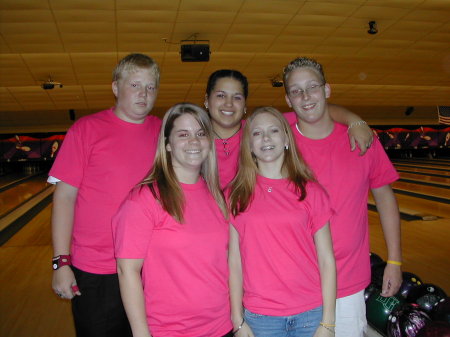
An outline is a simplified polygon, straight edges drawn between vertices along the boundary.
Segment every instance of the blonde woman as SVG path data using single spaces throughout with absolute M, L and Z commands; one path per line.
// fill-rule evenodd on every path
M 153 169 L 147 178 L 132 191 L 121 207 L 113 222 L 118 270 L 122 299 L 135 337 L 148 336 L 160 337 L 165 336 L 178 337 L 197 336 L 232 336 L 231 331 L 227 257 L 229 234 L 226 205 L 219 184 L 211 124 L 207 113 L 196 105 L 185 103 L 173 106 L 164 117 Z
M 276 337 L 291 336 L 325 337 L 334 335 L 334 325 L 336 290 L 336 277 L 335 264 L 328 221 L 332 213 L 327 194 L 321 186 L 315 182 L 313 175 L 298 152 L 289 125 L 280 112 L 271 107 L 262 107 L 255 110 L 246 123 L 243 133 L 238 174 L 231 184 L 230 197 L 230 206 L 233 216 L 230 243 L 230 284 L 234 323 L 241 321 L 236 336 Z

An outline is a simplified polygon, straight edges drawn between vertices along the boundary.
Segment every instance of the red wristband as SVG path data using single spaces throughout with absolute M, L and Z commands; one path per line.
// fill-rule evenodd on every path
M 57 256 L 52 258 L 52 266 L 53 270 L 56 270 L 63 266 L 67 265 L 71 265 L 71 256 L 69 255 L 59 255 Z

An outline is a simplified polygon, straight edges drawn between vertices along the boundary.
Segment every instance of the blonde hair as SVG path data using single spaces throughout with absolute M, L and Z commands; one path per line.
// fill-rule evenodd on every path
M 210 150 L 208 156 L 202 164 L 200 174 L 205 181 L 210 192 L 217 203 L 224 216 L 228 217 L 227 207 L 219 183 L 215 148 L 211 122 L 206 111 L 194 104 L 188 103 L 179 103 L 170 108 L 166 113 L 163 120 L 158 142 L 154 165 L 149 175 L 140 183 L 148 185 L 153 195 L 161 204 L 164 210 L 166 211 L 180 223 L 184 222 L 183 214 L 184 212 L 184 195 L 172 165 L 171 157 L 166 147 L 168 143 L 170 134 L 174 126 L 174 123 L 177 118 L 185 114 L 191 114 L 203 129 L 210 145 Z
M 160 72 L 158 64 L 150 57 L 146 55 L 137 53 L 133 53 L 128 55 L 121 60 L 119 62 L 116 67 L 113 71 L 112 81 L 114 82 L 120 80 L 125 72 L 134 72 L 140 69 L 149 69 L 152 73 L 155 79 L 157 88 L 159 86 Z
M 231 183 L 230 204 L 231 213 L 236 216 L 247 209 L 252 200 L 258 171 L 257 161 L 251 150 L 250 143 L 251 129 L 250 131 L 252 121 L 259 115 L 263 113 L 268 113 L 277 119 L 280 123 L 288 141 L 288 149 L 285 150 L 282 172 L 295 187 L 295 189 L 299 196 L 299 201 L 303 201 L 306 196 L 306 185 L 308 181 L 315 181 L 314 175 L 309 168 L 298 150 L 290 127 L 287 121 L 279 111 L 272 107 L 269 106 L 256 108 L 247 120 L 243 133 L 240 149 L 239 169 L 237 175 Z
M 314 71 L 319 77 L 320 81 L 324 84 L 326 83 L 325 74 L 324 76 L 323 66 L 315 60 L 310 58 L 304 57 L 300 57 L 293 60 L 287 65 L 283 68 L 283 80 L 286 93 L 288 94 L 288 88 L 287 84 L 290 73 L 295 70 L 301 68 L 308 68 Z

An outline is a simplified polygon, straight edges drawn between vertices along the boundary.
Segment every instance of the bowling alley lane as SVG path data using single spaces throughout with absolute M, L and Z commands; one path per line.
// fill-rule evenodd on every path
M 75 337 L 70 302 L 57 298 L 51 288 L 52 271 L 50 263 L 52 255 L 50 226 L 51 204 L 46 207 L 13 237 L 0 248 L 0 282 L 2 286 L 2 299 L 0 303 L 0 336 L 5 337 L 29 336 L 62 337 Z
M 429 165 L 429 166 L 414 164 L 402 164 L 394 163 L 394 167 L 399 170 L 406 170 L 410 172 L 418 172 L 436 174 L 448 176 L 450 177 L 450 169 L 447 167 L 437 167 Z
M 0 193 L 0 218 L 4 216 L 11 211 L 31 198 L 35 195 L 49 187 L 50 186 L 46 183 L 47 175 L 43 174 L 29 179 L 11 188 L 7 189 Z
M 450 227 L 447 212 L 447 218 L 439 219 L 431 221 L 415 220 L 417 221 L 401 221 L 402 239 L 402 247 L 403 261 L 402 270 L 416 274 L 421 278 L 423 282 L 432 283 L 440 287 L 450 294 L 450 262 L 449 258 L 450 250 L 447 239 L 450 235 Z M 377 212 L 369 211 L 370 249 L 386 260 L 387 256 L 384 238 Z
M 0 177 L 0 190 L 3 189 L 9 185 L 18 181 L 20 181 L 26 178 L 32 176 L 29 174 L 20 173 L 16 172 L 12 172 L 12 173 L 5 174 L 1 176 Z
M 396 193 L 396 195 L 400 211 L 401 212 L 411 215 L 418 215 L 422 216 L 426 215 L 430 215 L 443 218 L 448 218 L 450 213 L 450 204 L 441 203 L 431 200 L 424 199 L 413 196 L 405 195 Z M 375 205 L 374 199 L 370 193 L 368 201 L 369 205 Z
M 433 183 L 445 186 L 450 186 L 450 176 L 446 177 L 448 176 L 433 175 L 421 173 L 411 173 L 403 171 L 398 170 L 401 179 L 404 180 L 411 180 L 418 183 Z
M 411 182 L 396 181 L 391 186 L 396 190 L 415 193 L 422 195 L 425 199 L 427 197 L 435 197 L 443 199 L 443 201 L 447 200 L 450 204 L 450 191 L 448 186 L 443 186 L 439 187 L 435 186 L 429 186 Z

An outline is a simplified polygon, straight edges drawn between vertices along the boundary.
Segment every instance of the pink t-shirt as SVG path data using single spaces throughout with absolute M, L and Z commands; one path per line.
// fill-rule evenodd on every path
M 351 152 L 346 126 L 335 123 L 333 132 L 326 138 L 318 140 L 310 139 L 301 135 L 297 129 L 294 121 L 291 125 L 297 144 L 305 160 L 314 172 L 318 180 L 329 193 L 332 207 L 335 212 L 330 221 L 331 230 L 337 267 L 338 290 L 337 297 L 344 297 L 355 293 L 365 288 L 370 282 L 369 240 L 368 233 L 368 212 L 367 205 L 368 193 L 370 189 L 382 187 L 393 182 L 399 178 L 398 174 L 394 168 L 377 138 L 375 138 L 371 147 L 364 156 L 360 156 L 358 151 Z
M 229 235 L 229 226 L 203 180 L 199 179 L 198 183 L 191 185 L 181 184 L 185 198 L 184 224 L 179 224 L 165 211 L 155 199 L 147 186 L 134 189 L 122 205 L 113 221 L 116 257 L 128 259 L 144 259 L 142 273 L 147 319 L 152 337 L 202 337 L 223 336 L 231 330 L 228 279 L 229 275 L 227 259 Z
M 72 260 L 73 265 L 84 271 L 97 274 L 107 274 L 116 273 L 116 265 L 111 228 L 111 219 L 122 201 L 133 186 L 143 179 L 150 169 L 154 158 L 161 122 L 157 117 L 148 116 L 143 124 L 128 123 L 120 119 L 109 109 L 79 119 L 69 130 L 49 175 L 79 189 L 76 202 L 71 250 Z
M 228 184 L 232 181 L 237 173 L 238 169 L 239 159 L 240 143 L 242 136 L 242 131 L 245 121 L 241 121 L 241 128 L 236 134 L 231 137 L 227 139 L 215 139 L 215 144 L 217 157 L 217 161 L 220 183 L 221 188 L 225 189 Z
M 327 223 L 331 215 L 328 195 L 320 185 L 311 182 L 307 184 L 307 196 L 303 201 L 299 201 L 293 186 L 287 179 L 276 180 L 258 176 L 253 198 L 251 203 L 245 212 L 241 213 L 233 220 L 233 224 L 239 234 L 240 247 L 243 269 L 244 296 L 243 301 L 245 307 L 252 312 L 265 315 L 280 316 L 286 316 L 298 314 L 322 305 L 322 296 L 319 269 L 313 235 Z

